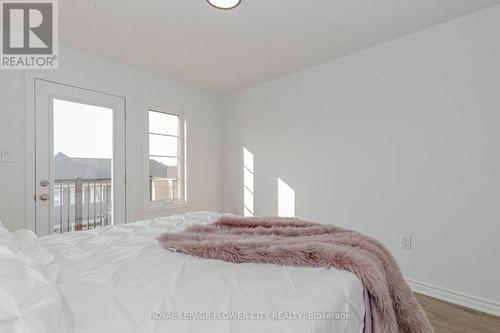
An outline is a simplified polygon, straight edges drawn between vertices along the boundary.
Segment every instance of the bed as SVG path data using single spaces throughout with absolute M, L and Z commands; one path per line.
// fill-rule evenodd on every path
M 0 332 L 67 332 L 90 333 L 130 332 L 239 333 L 257 332 L 264 333 L 333 333 L 362 333 L 365 327 L 365 291 L 359 279 L 350 272 L 333 268 L 287 267 L 269 264 L 236 264 L 215 260 L 202 259 L 165 250 L 155 238 L 164 232 L 178 232 L 193 224 L 208 224 L 217 220 L 221 214 L 210 212 L 196 212 L 163 218 L 39 238 L 27 230 L 10 233 L 3 227 L 0 231 L 0 295 L 3 301 L 0 307 Z

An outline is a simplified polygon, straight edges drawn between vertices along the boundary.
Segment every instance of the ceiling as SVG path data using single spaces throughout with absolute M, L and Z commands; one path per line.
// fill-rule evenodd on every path
M 242 0 L 242 4 L 234 10 L 224 11 L 213 8 L 204 0 L 60 0 L 60 33 L 63 44 L 174 80 L 220 94 L 225 94 L 288 74 L 422 29 L 500 3 L 499 0 Z

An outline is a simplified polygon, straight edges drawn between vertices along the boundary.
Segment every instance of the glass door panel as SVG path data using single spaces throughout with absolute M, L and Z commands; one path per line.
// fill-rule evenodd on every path
M 71 231 L 86 230 L 101 226 L 106 226 L 112 224 L 112 174 L 113 152 L 113 112 L 111 108 L 102 107 L 54 98 L 53 103 L 53 163 L 54 167 L 53 192 L 53 233 L 61 233 Z

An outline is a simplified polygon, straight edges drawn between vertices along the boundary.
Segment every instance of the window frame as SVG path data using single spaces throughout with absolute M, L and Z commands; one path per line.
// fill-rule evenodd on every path
M 149 100 L 143 100 L 143 178 L 143 206 L 144 212 L 147 212 L 180 208 L 188 208 L 187 201 L 186 188 L 187 184 L 186 179 L 187 174 L 186 159 L 186 152 L 187 146 L 185 133 L 186 121 L 186 112 L 182 107 L 174 105 L 154 102 Z M 178 139 L 178 159 L 179 171 L 179 200 L 162 200 L 152 201 L 150 197 L 150 162 L 149 137 L 150 133 L 149 116 L 150 111 L 173 115 L 179 117 Z

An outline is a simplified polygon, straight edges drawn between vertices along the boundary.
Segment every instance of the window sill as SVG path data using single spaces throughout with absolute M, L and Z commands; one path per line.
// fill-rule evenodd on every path
M 166 211 L 184 209 L 189 208 L 189 206 L 187 202 L 159 202 L 151 203 L 153 202 L 148 202 L 144 207 L 144 212 L 151 212 Z

